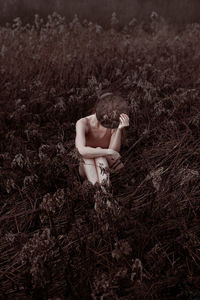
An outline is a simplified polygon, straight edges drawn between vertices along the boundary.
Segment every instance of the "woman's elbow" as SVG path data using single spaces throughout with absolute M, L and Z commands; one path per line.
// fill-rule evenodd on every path
M 83 157 L 85 156 L 85 149 L 84 148 L 86 147 L 78 146 L 80 147 L 76 147 L 80 155 Z
M 81 156 L 83 156 L 83 147 L 77 146 L 76 145 L 76 149 Z

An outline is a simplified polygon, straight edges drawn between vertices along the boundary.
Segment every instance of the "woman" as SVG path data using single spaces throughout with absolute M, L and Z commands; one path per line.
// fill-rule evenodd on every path
M 88 179 L 94 185 L 97 181 L 101 184 L 105 183 L 110 186 L 109 172 L 103 172 L 103 169 L 117 164 L 116 170 L 118 170 L 124 166 L 120 161 L 120 156 L 119 152 L 124 134 L 125 127 L 129 126 L 129 118 L 127 114 L 129 110 L 127 103 L 121 96 L 115 95 L 111 92 L 108 92 L 100 96 L 96 104 L 94 113 L 86 117 L 79 119 L 76 123 L 76 132 L 75 145 L 83 159 L 85 163 L 81 163 L 79 167 L 79 172 L 82 177 Z

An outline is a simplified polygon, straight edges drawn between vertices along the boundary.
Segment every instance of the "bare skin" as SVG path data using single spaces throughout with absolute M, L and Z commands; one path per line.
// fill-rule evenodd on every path
M 76 134 L 75 145 L 82 157 L 85 163 L 79 165 L 79 172 L 82 177 L 88 179 L 93 185 L 98 181 L 101 185 L 105 181 L 110 186 L 110 181 L 109 174 L 104 173 L 102 168 L 105 168 L 113 165 L 117 165 L 114 171 L 117 171 L 123 167 L 123 164 L 120 160 L 120 155 L 119 153 L 121 145 L 121 139 L 122 129 L 127 126 L 129 126 L 129 117 L 125 114 L 120 114 L 120 123 L 117 129 L 109 129 L 102 126 L 98 121 L 95 113 L 86 117 L 82 118 L 76 122 Z

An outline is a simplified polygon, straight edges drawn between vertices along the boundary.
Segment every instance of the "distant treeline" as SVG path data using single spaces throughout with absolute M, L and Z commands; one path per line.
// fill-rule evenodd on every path
M 123 25 L 127 24 L 133 17 L 140 21 L 148 18 L 152 11 L 156 11 L 160 15 L 169 23 L 183 24 L 187 23 L 200 22 L 200 0 L 118 0 L 66 0 L 34 0 L 36 1 L 28 0 L 0 0 L 0 23 L 3 24 L 7 22 L 11 22 L 16 17 L 20 17 L 24 23 L 31 23 L 34 18 L 34 14 L 38 14 L 45 19 L 48 14 L 52 14 L 54 10 L 61 15 L 66 17 L 66 21 L 69 22 L 73 19 L 74 14 L 78 14 L 80 20 L 86 19 L 106 26 L 109 22 L 112 12 L 116 12 L 119 18 L 120 24 Z

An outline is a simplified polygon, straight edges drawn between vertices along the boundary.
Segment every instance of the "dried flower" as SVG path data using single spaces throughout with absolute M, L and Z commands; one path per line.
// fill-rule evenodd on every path
M 143 267 L 140 259 L 136 258 L 134 262 L 133 261 L 132 269 L 131 280 L 133 281 L 135 279 L 137 280 L 138 278 L 141 282 L 142 281 L 143 275 Z
M 153 20 L 158 19 L 159 16 L 157 12 L 153 11 L 151 14 L 150 18 Z
M 181 168 L 179 172 L 178 173 L 178 177 L 180 181 L 180 185 L 182 186 L 184 185 L 194 178 L 198 178 L 199 176 L 199 171 L 188 168 Z
M 97 32 L 95 33 L 100 34 L 103 30 L 102 26 L 101 26 L 97 24 L 95 25 L 96 31 Z
M 119 21 L 115 12 L 112 13 L 111 22 L 111 27 L 113 28 L 117 27 L 115 26 L 118 25 Z
M 10 193 L 12 189 L 16 188 L 15 187 L 15 183 L 13 179 L 11 178 L 9 179 L 7 179 L 6 184 L 6 189 L 7 193 Z
M 159 116 L 163 113 L 166 113 L 166 110 L 163 105 L 161 101 L 160 101 L 154 104 L 154 106 L 155 113 L 158 117 Z
M 161 175 L 163 174 L 164 170 L 163 166 L 162 168 L 161 166 L 159 169 L 151 171 L 149 175 L 148 174 L 146 178 L 147 180 L 152 179 L 152 181 L 153 185 L 157 192 L 158 190 L 159 192 L 160 186 L 160 184 L 162 180 Z
M 66 153 L 66 150 L 64 146 L 60 141 L 56 146 L 57 152 L 57 153 L 64 154 Z
M 4 45 L 2 45 L 1 52 L 0 53 L 1 57 L 3 57 L 4 58 L 7 51 L 7 47 Z
M 18 167 L 23 168 L 25 164 L 25 160 L 23 154 L 21 153 L 17 154 L 16 154 L 11 164 L 12 169 L 13 168 L 17 166 L 20 166 Z
M 58 101 L 54 106 L 54 108 L 64 112 L 66 109 L 66 105 L 63 98 L 61 96 L 58 100 Z
M 5 234 L 4 238 L 8 241 L 12 243 L 15 241 L 15 236 L 16 238 L 15 234 L 11 233 L 13 232 L 7 232 L 9 233 Z
M 46 270 L 45 264 L 47 264 L 49 259 L 50 261 L 55 255 L 56 247 L 55 249 L 56 242 L 54 237 L 52 236 L 49 228 L 45 228 L 42 232 L 38 232 L 34 234 L 32 238 L 24 245 L 19 255 L 19 259 L 23 264 L 28 262 L 30 265 L 30 270 L 29 270 L 32 277 L 32 282 L 34 287 L 38 286 L 40 287 L 44 287 L 46 283 L 48 276 L 48 270 Z
M 117 259 L 118 260 L 124 255 L 126 256 L 131 254 L 132 253 L 132 249 L 129 244 L 128 241 L 121 240 L 115 243 L 115 247 L 113 251 L 112 252 L 112 257 Z
M 196 126 L 197 127 L 199 127 L 200 125 L 200 112 L 199 112 L 191 118 L 190 123 Z
M 65 200 L 65 196 L 64 189 L 59 189 L 52 195 L 49 193 L 48 193 L 43 196 L 42 202 L 40 205 L 40 209 L 42 209 L 42 211 L 40 214 L 40 218 L 41 222 L 43 222 L 45 221 L 48 214 L 50 213 L 54 214 L 58 208 L 59 209 L 63 207 Z
M 50 150 L 50 146 L 45 144 L 44 144 L 40 146 L 39 149 L 39 154 L 38 155 L 41 161 L 42 160 L 48 158 L 47 152 Z
M 34 175 L 26 176 L 25 177 L 23 183 L 23 188 L 21 189 L 24 189 L 29 186 L 33 185 L 33 184 L 38 182 L 38 177 L 35 173 Z
M 131 27 L 134 27 L 137 23 L 137 19 L 135 18 L 134 18 L 127 24 Z

